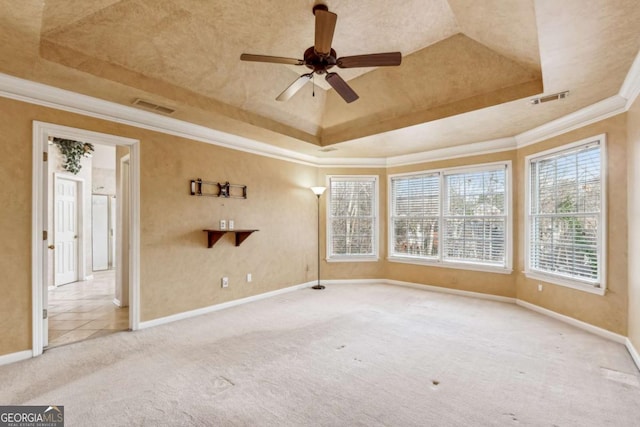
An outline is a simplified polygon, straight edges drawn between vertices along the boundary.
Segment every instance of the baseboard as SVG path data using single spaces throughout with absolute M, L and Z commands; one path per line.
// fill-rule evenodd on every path
M 197 309 L 151 320 L 149 321 L 140 322 L 139 329 L 144 329 L 198 316 L 209 313 L 252 302 L 273 297 L 282 294 L 291 292 L 302 289 L 307 288 L 316 284 L 316 281 L 309 282 L 281 289 L 260 294 L 227 302 Z
M 321 280 L 321 284 L 326 285 L 354 284 L 386 284 L 387 281 L 382 279 L 351 279 L 343 280 L 336 279 L 332 280 Z
M 639 371 L 640 369 L 640 355 L 629 338 L 626 338 L 625 345 L 637 367 Z
M 24 350 L 26 351 L 17 352 L 4 355 L 0 356 L 0 366 L 9 364 L 28 359 L 32 358 L 33 354 L 32 350 Z
M 120 300 L 116 298 L 113 299 L 113 304 L 117 306 L 118 307 L 122 307 L 122 304 Z
M 514 298 L 476 292 L 448 288 L 430 285 L 419 284 L 410 282 L 391 280 L 382 280 L 381 283 L 398 286 L 408 287 L 417 289 L 450 294 L 494 301 L 515 304 L 517 300 Z
M 528 309 L 558 320 L 599 336 L 624 345 L 626 344 L 627 338 L 621 335 L 593 325 L 539 306 L 522 300 L 517 300 L 517 305 L 521 306 Z

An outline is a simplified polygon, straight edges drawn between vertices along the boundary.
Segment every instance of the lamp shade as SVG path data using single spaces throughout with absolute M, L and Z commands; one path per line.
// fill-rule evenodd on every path
M 326 189 L 326 187 L 312 187 L 310 188 L 316 196 L 319 196 L 323 194 Z

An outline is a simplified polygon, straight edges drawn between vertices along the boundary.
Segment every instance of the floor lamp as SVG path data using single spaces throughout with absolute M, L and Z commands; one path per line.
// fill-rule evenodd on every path
M 317 246 L 318 244 L 317 251 L 318 262 L 317 266 L 318 270 L 317 279 L 317 284 L 311 287 L 313 289 L 323 289 L 326 287 L 320 284 L 320 261 L 321 263 L 320 255 L 320 205 L 319 203 L 320 197 L 326 189 L 326 187 L 311 187 L 311 189 L 317 197 L 317 227 L 318 237 Z

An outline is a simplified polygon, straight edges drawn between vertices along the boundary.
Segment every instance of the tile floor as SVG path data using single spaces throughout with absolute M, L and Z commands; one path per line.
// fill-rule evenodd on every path
M 129 308 L 120 308 L 113 304 L 115 293 L 115 269 L 106 271 L 95 272 L 93 280 L 81 281 L 65 285 L 49 290 L 49 348 L 82 340 L 101 336 L 128 329 L 129 325 L 128 314 Z

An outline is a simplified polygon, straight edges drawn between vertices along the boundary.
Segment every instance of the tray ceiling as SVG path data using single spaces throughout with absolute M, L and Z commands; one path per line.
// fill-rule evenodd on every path
M 1 54 L 13 60 L 0 64 L 3 72 L 127 105 L 139 98 L 175 109 L 173 117 L 286 148 L 322 156 L 392 156 L 510 136 L 616 94 L 640 46 L 640 11 L 635 0 L 556 0 L 407 0 L 390 5 L 374 0 L 325 2 L 339 16 L 332 46 L 340 56 L 390 51 L 403 52 L 402 66 L 337 70 L 361 97 L 348 105 L 319 76 L 287 102 L 277 102 L 274 98 L 307 68 L 239 61 L 241 52 L 299 58 L 314 40 L 313 1 L 183 0 L 53 0 L 19 3 L 2 0 L 12 5 L 2 7 Z M 570 90 L 568 99 L 539 106 L 531 106 L 527 100 L 535 95 Z M 318 150 L 329 145 L 338 150 L 324 153 Z

